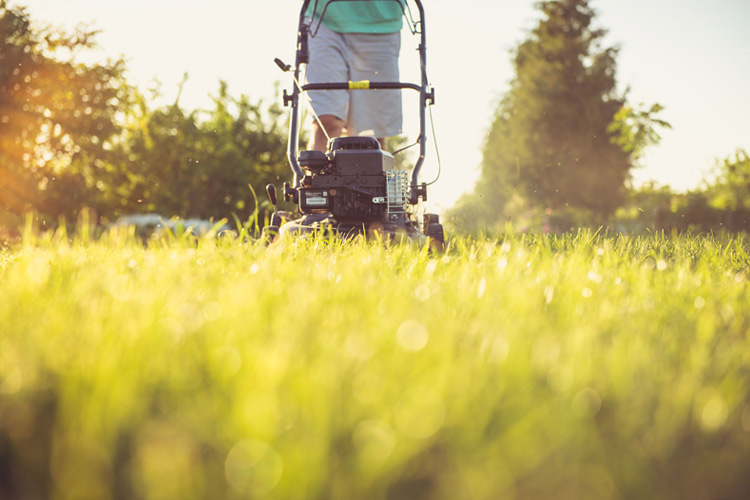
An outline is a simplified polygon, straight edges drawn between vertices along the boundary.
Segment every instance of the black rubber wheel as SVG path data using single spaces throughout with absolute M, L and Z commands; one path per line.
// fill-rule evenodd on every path
M 271 217 L 270 222 L 270 226 L 275 227 L 280 227 L 282 223 L 282 218 L 279 213 L 274 212 Z
M 425 213 L 423 217 L 423 233 L 426 234 L 428 233 L 428 229 L 430 224 L 439 224 L 439 216 L 436 214 Z
M 279 227 L 270 225 L 263 228 L 261 236 L 261 240 L 267 245 L 273 242 L 277 236 L 279 232 Z
M 427 226 L 426 237 L 427 235 L 430 250 L 437 253 L 442 253 L 445 249 L 445 240 L 443 226 L 438 223 L 429 223 Z

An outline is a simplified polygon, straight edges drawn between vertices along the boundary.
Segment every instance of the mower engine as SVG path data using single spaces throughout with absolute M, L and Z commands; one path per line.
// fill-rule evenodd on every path
M 408 215 L 409 171 L 394 168 L 394 156 L 380 149 L 379 141 L 371 137 L 338 137 L 329 141 L 327 152 L 311 150 L 301 151 L 297 160 L 304 174 L 298 190 L 298 207 L 303 214 L 327 213 L 343 224 L 358 224 L 380 221 L 394 223 L 404 222 Z

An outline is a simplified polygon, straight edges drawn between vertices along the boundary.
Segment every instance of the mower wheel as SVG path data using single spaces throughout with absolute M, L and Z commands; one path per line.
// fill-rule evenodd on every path
M 279 232 L 279 227 L 270 225 L 263 227 L 261 238 L 265 245 L 268 245 L 273 242 L 276 238 Z
M 427 232 L 426 230 L 430 250 L 437 253 L 442 253 L 445 249 L 445 240 L 443 226 L 438 223 L 429 223 L 427 226 Z
M 423 217 L 423 231 L 426 235 L 428 233 L 428 229 L 430 224 L 439 224 L 439 216 L 436 214 L 425 213 Z

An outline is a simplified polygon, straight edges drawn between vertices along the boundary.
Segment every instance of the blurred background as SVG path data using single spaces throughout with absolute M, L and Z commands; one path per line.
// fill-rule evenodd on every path
M 739 0 L 723 0 L 710 5 L 699 1 L 572 2 L 587 11 L 585 23 L 571 36 L 539 31 L 551 14 L 534 1 L 491 2 L 433 0 L 426 7 L 429 75 L 438 95 L 434 116 L 442 170 L 440 181 L 431 187 L 429 205 L 465 230 L 501 228 L 510 220 L 519 228 L 561 230 L 580 225 L 606 225 L 629 231 L 650 228 L 745 228 L 747 206 L 733 199 L 733 189 L 743 193 L 746 164 L 750 77 L 745 51 L 750 42 L 745 26 L 750 16 L 750 5 Z M 6 193 L 0 201 L 6 228 L 16 220 L 13 215 L 35 209 L 49 225 L 88 206 L 107 219 L 130 213 L 157 212 L 167 216 L 245 219 L 256 208 L 247 184 L 260 193 L 265 182 L 286 180 L 290 175 L 282 154 L 287 114 L 279 108 L 281 87 L 291 87 L 290 79 L 273 64 L 274 56 L 293 63 L 299 1 L 256 2 L 220 0 L 209 5 L 199 1 L 158 0 L 154 1 L 31 0 L 4 2 L 4 53 L 25 44 L 30 50 L 3 68 L 3 120 L 0 124 L 4 151 L 15 150 L 2 163 Z M 417 81 L 415 40 L 405 29 L 401 64 L 404 81 Z M 598 133 L 601 140 L 617 143 L 626 154 L 620 162 L 575 141 Z M 500 115 L 509 110 L 528 114 L 513 120 L 512 146 L 497 139 Z M 414 137 L 417 107 L 406 93 L 404 137 L 396 140 L 399 145 Z M 530 41 L 555 52 L 519 64 L 519 49 Z M 597 86 L 554 87 L 566 78 L 595 80 L 597 73 L 613 77 Z M 431 181 L 439 171 L 432 135 L 422 180 Z M 567 56 L 576 63 L 578 76 L 554 70 Z M 606 103 L 599 123 L 581 110 Z M 10 23 L 8 12 L 22 13 L 30 25 L 22 27 Z M 562 11 L 552 14 L 551 23 L 579 22 Z M 608 54 L 607 68 L 587 66 L 598 55 Z M 33 126 L 19 121 L 20 114 L 34 113 Z M 565 190 L 582 191 L 585 177 L 590 193 L 565 194 Z M 619 110 L 619 126 L 606 130 Z M 539 97 L 556 91 L 558 98 L 545 101 Z M 76 79 L 67 69 L 79 65 Z M 545 135 L 526 140 L 543 129 Z

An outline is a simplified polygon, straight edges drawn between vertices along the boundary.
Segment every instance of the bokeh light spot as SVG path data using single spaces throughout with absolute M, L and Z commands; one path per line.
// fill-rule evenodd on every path
M 415 320 L 405 320 L 398 328 L 396 335 L 399 346 L 406 351 L 415 352 L 422 350 L 427 344 L 429 337 L 429 333 L 425 326 Z
M 261 441 L 250 439 L 240 441 L 234 445 L 228 454 L 225 463 L 225 476 L 230 485 L 239 492 L 255 495 L 266 493 L 275 487 L 281 477 L 283 469 L 283 462 L 281 457 L 272 447 Z
M 703 407 L 701 414 L 701 424 L 704 429 L 708 431 L 713 431 L 723 426 L 726 421 L 728 414 L 727 405 L 719 394 L 715 394 L 707 400 Z
M 360 460 L 365 467 L 381 464 L 390 456 L 394 449 L 396 441 L 393 432 L 388 424 L 380 420 L 374 419 L 369 419 L 359 423 L 355 429 L 352 436 L 353 442 L 358 452 Z
M 584 418 L 590 418 L 595 416 L 601 408 L 601 398 L 598 392 L 592 388 L 585 388 L 577 393 L 573 400 L 573 409 L 576 414 Z

